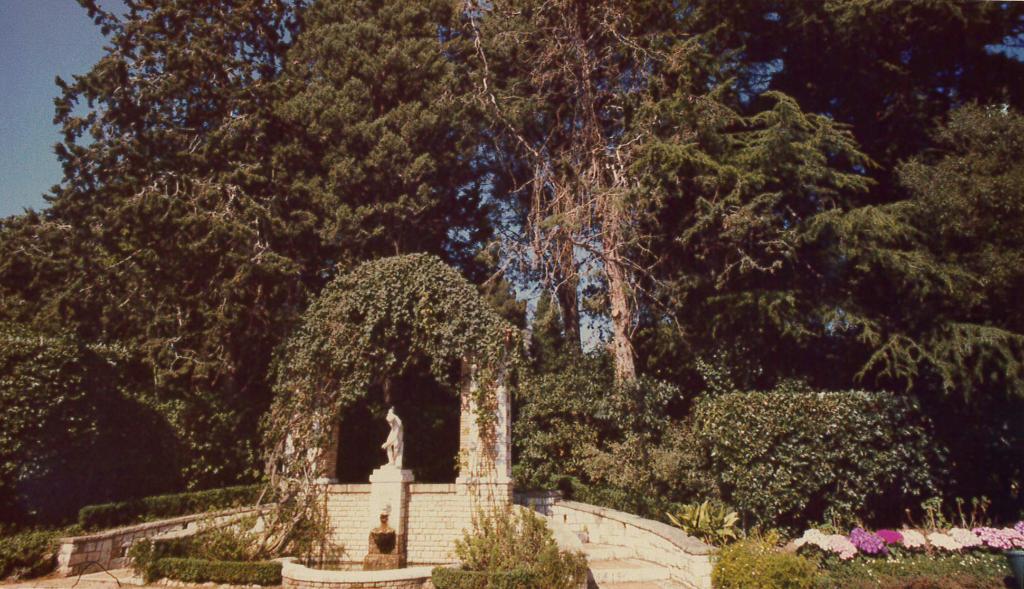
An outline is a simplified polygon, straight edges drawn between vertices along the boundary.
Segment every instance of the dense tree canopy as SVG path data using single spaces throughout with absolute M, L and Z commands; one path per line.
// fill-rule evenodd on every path
M 41 431 L 87 428 L 94 447 L 116 456 L 119 424 L 102 416 L 114 405 L 165 435 L 167 479 L 136 482 L 126 494 L 173 486 L 201 487 L 252 478 L 261 469 L 259 424 L 273 400 L 273 358 L 310 333 L 299 324 L 315 296 L 364 309 L 419 304 L 394 294 L 458 282 L 459 296 L 479 293 L 518 328 L 526 324 L 521 299 L 536 295 L 518 410 L 530 428 L 521 450 L 527 479 L 548 483 L 563 474 L 609 496 L 651 492 L 681 500 L 706 493 L 684 427 L 695 402 L 728 373 L 732 390 L 769 389 L 792 377 L 826 390 L 887 390 L 914 397 L 936 422 L 934 443 L 950 449 L 948 493 L 990 494 L 1009 512 L 1019 500 L 1022 478 L 1013 424 L 1024 404 L 1024 317 L 1018 294 L 1024 285 L 1024 117 L 1024 9 L 1011 2 L 790 0 L 648 2 L 380 0 L 128 0 L 121 16 L 78 0 L 107 38 L 106 54 L 86 74 L 58 82 L 55 117 L 63 135 L 55 150 L 64 170 L 44 209 L 0 220 L 0 320 L 31 336 L 6 336 L 3 404 L 34 410 L 38 423 L 12 422 L 17 442 L 0 448 L 4 519 L 44 514 L 20 499 L 32 481 L 64 480 L 91 490 L 73 501 L 105 498 L 75 469 L 56 468 L 37 441 Z M 343 368 L 360 377 L 346 384 L 349 398 L 388 372 L 426 374 L 430 363 L 393 355 L 409 334 L 384 323 L 356 361 L 330 355 L 367 316 L 324 316 L 331 328 L 304 356 L 308 373 L 279 372 L 280 383 L 324 387 L 303 378 Z M 411 264 L 331 282 L 367 262 L 394 256 Z M 565 452 L 574 468 L 560 474 L 542 460 L 548 452 Z M 486 326 L 456 322 L 455 344 Z M 454 357 L 444 356 L 433 372 L 441 378 Z

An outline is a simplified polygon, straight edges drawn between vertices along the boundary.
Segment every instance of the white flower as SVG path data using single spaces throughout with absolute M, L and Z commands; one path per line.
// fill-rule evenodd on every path
M 824 549 L 825 547 L 825 537 L 818 529 L 807 529 L 801 538 L 795 540 L 794 545 L 798 548 L 808 544 Z
M 907 529 L 900 530 L 902 537 L 902 543 L 904 547 L 910 549 L 923 548 L 926 544 L 925 536 L 919 531 Z
M 959 551 L 963 546 L 952 537 L 946 534 L 938 532 L 935 532 L 928 534 L 927 539 L 934 547 L 949 551 Z
M 969 548 L 983 545 L 982 540 L 975 534 L 969 530 L 961 528 L 953 528 L 949 530 L 948 535 L 963 548 Z

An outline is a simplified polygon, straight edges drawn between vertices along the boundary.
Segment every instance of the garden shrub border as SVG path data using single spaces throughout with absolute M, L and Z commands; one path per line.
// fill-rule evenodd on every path
M 252 505 L 259 499 L 260 493 L 266 488 L 261 483 L 252 485 L 236 486 L 193 492 L 160 495 L 125 501 L 85 506 L 78 513 L 78 524 L 86 531 L 94 531 L 159 519 Z
M 46 574 L 53 570 L 56 565 L 56 540 L 62 532 L 58 530 L 42 530 L 22 532 L 10 535 L 0 536 L 0 580 L 16 575 L 21 578 L 29 578 Z
M 149 563 L 143 571 L 144 580 L 147 584 L 163 578 L 192 583 L 204 583 L 209 582 L 234 585 L 251 585 L 276 586 L 282 583 L 282 566 L 280 562 L 261 561 L 251 562 L 229 561 L 215 561 L 192 558 L 164 557 Z
M 475 571 L 458 568 L 439 567 L 432 570 L 431 580 L 436 589 L 541 589 L 537 584 L 539 580 L 536 574 L 524 569 L 520 569 L 508 571 Z

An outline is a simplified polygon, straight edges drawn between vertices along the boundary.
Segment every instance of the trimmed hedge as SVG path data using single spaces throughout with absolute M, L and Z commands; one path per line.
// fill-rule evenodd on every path
M 116 527 L 140 522 L 250 505 L 254 504 L 264 489 L 264 485 L 256 484 L 193 492 L 155 496 L 126 501 L 86 506 L 79 511 L 78 521 L 83 529 L 89 531 Z
M 502 572 L 471 571 L 463 569 L 438 567 L 433 569 L 431 579 L 436 589 L 546 589 L 540 587 L 537 575 L 526 570 L 517 570 Z
M 941 457 L 915 402 L 908 397 L 860 391 L 816 392 L 792 386 L 768 392 L 732 393 L 706 399 L 699 404 L 695 413 L 695 431 L 724 500 L 748 516 L 747 523 L 796 529 L 814 521 L 854 522 L 857 518 L 878 519 L 900 518 L 903 508 L 918 505 L 922 497 L 936 493 L 934 472 Z
M 51 572 L 55 565 L 56 550 L 54 544 L 55 539 L 60 533 L 56 531 L 33 531 L 4 536 L 0 536 L 0 580 L 15 575 L 19 578 L 29 578 L 42 575 Z
M 190 558 L 167 557 L 156 560 L 144 570 L 145 582 L 150 583 L 162 578 L 194 583 L 202 583 L 209 582 L 234 585 L 257 585 L 272 586 L 281 584 L 281 562 L 258 562 L 214 561 Z

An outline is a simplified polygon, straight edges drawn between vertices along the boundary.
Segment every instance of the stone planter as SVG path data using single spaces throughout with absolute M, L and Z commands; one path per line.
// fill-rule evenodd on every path
M 1024 589 L 1024 550 L 1018 549 L 1010 550 L 1005 552 L 1010 567 L 1014 576 L 1017 588 L 1020 589 Z

